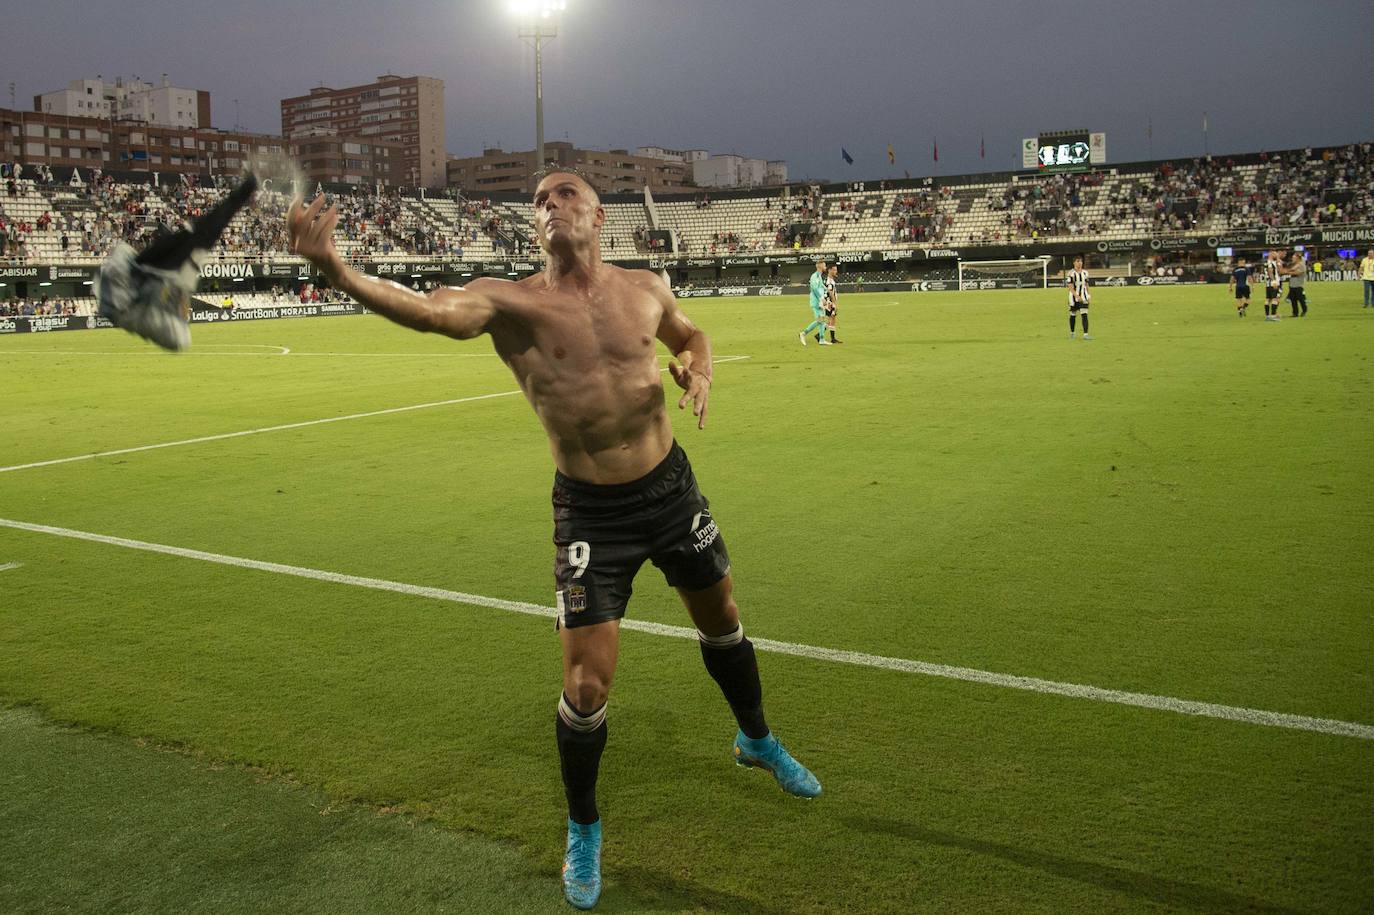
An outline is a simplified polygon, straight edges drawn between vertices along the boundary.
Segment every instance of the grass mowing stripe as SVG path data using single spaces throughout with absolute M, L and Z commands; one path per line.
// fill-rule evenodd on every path
M 408 412 L 418 410 L 516 395 L 522 392 L 518 390 L 508 391 L 386 409 L 219 434 L 161 443 L 92 453 L 23 464 L 0 467 L 0 473 L 57 465 L 105 457 L 194 444 L 198 444 L 264 433 L 289 430 L 342 421 Z M 713 365 L 748 359 L 747 354 L 712 359 Z
M 567 912 L 552 875 L 524 858 L 514 847 L 364 806 L 332 802 L 328 797 L 251 769 L 208 763 L 136 741 L 49 724 L 29 710 L 0 708 L 0 742 L 7 764 L 0 769 L 0 843 L 6 850 L 0 904 L 4 912 L 329 912 L 341 915 L 383 912 L 503 912 L 537 914 Z
M 1284 713 L 1082 685 L 829 648 L 756 638 L 752 642 L 760 650 L 831 662 L 910 673 L 1054 695 L 1273 727 L 1349 737 L 1374 741 L 1374 726 L 1353 722 Z M 118 537 L 0 518 L 0 526 L 261 571 L 545 617 L 557 615 L 552 607 L 425 586 L 300 567 Z M 621 628 L 666 637 L 694 639 L 697 632 L 690 628 L 626 619 Z

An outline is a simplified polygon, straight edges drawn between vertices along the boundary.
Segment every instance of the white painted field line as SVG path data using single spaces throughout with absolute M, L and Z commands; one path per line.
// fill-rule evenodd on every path
M 0 564 L 0 572 L 17 569 L 22 567 L 23 563 L 14 562 L 9 563 Z
M 1319 718 L 1089 686 L 780 641 L 755 637 L 751 641 L 760 650 L 810 659 L 971 682 L 986 685 L 1232 721 L 1374 741 L 1374 726 L 1340 720 Z M 545 617 L 555 617 L 556 611 L 550 607 L 443 589 L 293 566 L 1 518 L 0 527 L 56 536 L 266 572 Z M 665 637 L 696 639 L 695 629 L 627 619 L 622 621 L 622 628 Z
M 501 392 L 359 413 L 199 437 L 175 441 L 92 453 L 23 464 L 0 467 L 1 473 L 89 460 L 98 458 L 208 442 L 363 418 L 407 412 L 417 410 L 516 395 L 522 392 L 518 390 Z M 735 355 L 713 359 L 713 365 L 751 358 L 747 355 Z
M 295 352 L 286 347 L 276 347 L 279 352 L 218 352 L 196 349 L 174 354 L 152 349 L 119 351 L 10 350 L 0 351 L 0 356 L 22 355 L 27 356 L 90 356 L 113 357 L 159 357 L 167 359 L 177 359 L 190 356 L 203 357 L 313 357 L 398 358 L 498 358 L 496 353 L 363 353 L 341 352 Z
M 508 391 L 406 406 L 259 428 L 199 437 L 182 440 L 85 454 L 24 464 L 0 467 L 1 473 L 88 460 L 105 457 L 208 442 L 363 418 L 400 413 L 436 407 L 503 397 L 519 394 L 519 390 Z

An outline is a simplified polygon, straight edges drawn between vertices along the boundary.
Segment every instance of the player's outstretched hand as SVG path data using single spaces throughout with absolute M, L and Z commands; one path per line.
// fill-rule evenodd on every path
M 339 217 L 337 205 L 331 206 L 322 212 L 326 198 L 322 193 L 306 207 L 302 196 L 296 196 L 289 208 L 286 219 L 291 251 L 303 257 L 315 265 L 327 276 L 332 276 L 336 266 L 341 260 L 331 238 Z
M 679 401 L 679 409 L 684 409 L 689 401 L 693 404 L 693 415 L 698 418 L 698 428 L 703 430 L 706 419 L 708 401 L 711 383 L 710 378 L 692 368 L 695 357 L 692 352 L 686 351 L 679 355 L 680 365 L 670 360 L 668 367 L 673 379 L 684 392 Z

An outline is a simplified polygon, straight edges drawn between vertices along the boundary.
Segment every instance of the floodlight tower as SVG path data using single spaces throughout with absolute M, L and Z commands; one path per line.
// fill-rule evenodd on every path
M 544 132 L 542 88 L 542 46 L 557 36 L 557 18 L 566 8 L 566 0 L 508 0 L 507 9 L 520 23 L 516 34 L 534 49 L 535 63 L 536 145 L 536 170 L 542 169 L 545 164 Z

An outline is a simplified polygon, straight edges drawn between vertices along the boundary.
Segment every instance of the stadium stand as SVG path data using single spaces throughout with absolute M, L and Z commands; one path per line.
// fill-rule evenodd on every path
M 402 198 L 402 223 L 413 243 L 408 253 L 451 256 L 459 260 L 495 260 L 526 256 L 536 247 L 532 203 L 527 199 L 466 198 L 459 193 L 452 198 L 434 196 Z M 607 258 L 638 254 L 634 245 L 635 229 L 646 222 L 644 204 L 608 202 L 606 206 L 607 220 L 603 230 L 603 255 Z
M 302 292 L 283 290 L 268 292 L 197 293 L 196 297 L 203 306 L 230 310 L 268 308 L 277 308 L 310 302 L 336 302 L 345 300 L 342 296 L 329 290 L 319 291 L 313 286 Z
M 33 298 L 24 298 L 8 300 L 0 299 L 0 317 L 39 316 L 57 316 L 62 315 L 89 316 L 95 314 L 96 302 L 93 296 L 77 297 L 56 297 L 41 296 Z
M 678 240 L 677 254 L 695 256 L 873 250 L 886 247 L 977 246 L 1071 238 L 1091 242 L 1172 234 L 1370 222 L 1374 217 L 1374 156 L 1369 143 L 1325 149 L 1130 165 L 1073 175 L 1003 174 L 820 187 L 804 185 L 729 194 L 678 196 L 652 200 L 631 194 L 607 198 L 602 257 L 614 260 L 669 252 L 657 242 L 668 232 Z M 17 178 L 9 171 L 0 190 L 0 262 L 73 264 L 98 262 L 121 240 L 139 245 L 162 227 L 192 217 L 227 193 L 227 186 L 198 186 L 194 181 L 125 183 L 97 172 L 87 184 L 46 181 L 51 172 L 29 167 Z M 352 260 L 439 256 L 463 260 L 500 260 L 535 256 L 532 204 L 520 195 L 473 199 L 457 194 L 370 194 L 349 190 L 335 197 L 342 213 L 336 238 L 341 253 Z M 285 257 L 284 196 L 268 190 L 235 218 L 216 253 L 220 258 Z

